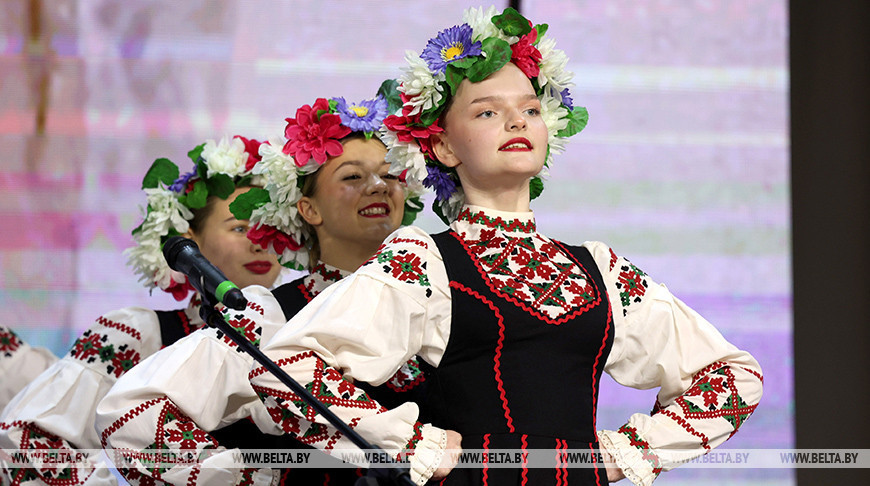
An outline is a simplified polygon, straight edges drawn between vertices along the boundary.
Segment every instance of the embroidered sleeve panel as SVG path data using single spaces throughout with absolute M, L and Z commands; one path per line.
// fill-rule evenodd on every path
M 142 360 L 157 351 L 162 346 L 160 327 L 156 314 L 148 309 L 137 307 L 130 307 L 111 312 L 99 317 L 92 326 L 78 337 L 65 359 L 70 359 L 109 377 L 114 381 Z
M 107 464 L 103 463 L 101 459 L 89 458 L 84 462 L 80 460 L 73 463 L 60 461 L 56 458 L 75 457 L 76 449 L 70 442 L 42 429 L 31 422 L 11 421 L 9 422 L 0 422 L 0 427 L 2 448 L 7 449 L 37 452 L 47 458 L 54 453 L 54 459 L 44 462 L 30 456 L 31 461 L 26 464 L 8 462 L 4 459 L 0 459 L 0 477 L 6 477 L 12 485 L 39 485 L 44 484 L 81 485 L 86 484 L 101 485 L 114 485 L 118 483 L 110 472 Z
M 0 381 L 0 411 L 12 400 L 12 398 L 59 358 L 46 349 L 39 347 L 32 347 L 22 340 L 10 329 L 0 324 L 0 376 L 4 377 Z
M 657 402 L 649 415 L 635 413 L 618 433 L 625 435 L 630 431 L 630 441 L 647 444 L 649 449 L 661 458 L 660 468 L 667 470 L 677 465 L 671 451 L 695 450 L 698 456 L 717 446 L 732 436 L 755 409 L 762 394 L 762 369 L 751 355 L 728 342 L 709 322 L 636 267 L 601 243 L 587 244 L 604 276 L 612 307 L 624 312 L 614 312 L 615 333 L 613 348 L 605 369 L 618 383 L 637 388 L 659 387 Z
M 197 485 L 220 484 L 249 484 L 253 477 L 264 476 L 271 479 L 272 471 L 253 468 L 239 469 L 233 457 L 234 450 L 226 450 L 204 429 L 182 411 L 168 397 L 164 396 L 141 402 L 121 416 L 102 431 L 101 439 L 115 463 L 126 465 L 118 470 L 132 484 L 178 484 Z M 193 459 L 207 457 L 198 464 Z
M 435 279 L 442 277 L 437 274 L 438 268 L 431 268 L 430 260 L 434 259 L 441 260 L 437 247 L 431 237 L 420 229 L 415 227 L 403 227 L 390 235 L 371 258 L 362 265 L 355 275 L 364 275 L 369 278 L 383 281 L 397 288 L 404 288 L 406 296 L 422 302 L 432 297 L 434 291 L 432 270 L 436 272 Z M 446 271 L 443 277 L 446 279 Z
M 329 366 L 312 351 L 305 352 L 275 361 L 279 366 L 303 384 L 306 389 L 360 435 L 397 458 L 407 456 L 411 463 L 411 478 L 418 484 L 424 484 L 440 463 L 446 444 L 446 436 L 443 430 L 416 422 L 420 410 L 415 403 L 409 402 L 390 410 L 381 406 L 361 389 L 342 377 L 337 370 Z M 254 389 L 282 430 L 304 443 L 329 453 L 335 450 L 356 449 L 355 445 L 335 428 L 301 397 L 284 386 L 263 367 L 255 367 L 249 375 Z M 314 377 L 303 381 L 299 377 L 303 375 Z

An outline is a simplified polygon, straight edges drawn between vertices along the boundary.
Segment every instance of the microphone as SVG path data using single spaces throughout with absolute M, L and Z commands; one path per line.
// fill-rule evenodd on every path
M 170 268 L 187 275 L 195 289 L 205 296 L 211 295 L 227 307 L 238 310 L 246 309 L 247 301 L 240 289 L 232 282 L 216 267 L 202 255 L 196 243 L 192 240 L 179 236 L 172 236 L 164 243 L 163 254 Z

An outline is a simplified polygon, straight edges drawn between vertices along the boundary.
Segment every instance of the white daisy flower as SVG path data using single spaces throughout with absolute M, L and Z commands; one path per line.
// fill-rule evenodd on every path
M 241 175 L 245 172 L 245 167 L 248 157 L 244 144 L 241 139 L 237 138 L 228 139 L 224 136 L 218 144 L 212 139 L 207 141 L 202 151 L 201 156 L 206 162 L 208 168 L 206 176 L 210 178 L 215 174 L 222 173 L 231 177 L 235 177 Z

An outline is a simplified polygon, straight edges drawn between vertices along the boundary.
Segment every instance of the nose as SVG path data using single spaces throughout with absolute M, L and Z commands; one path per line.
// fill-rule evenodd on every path
M 368 194 L 387 193 L 389 189 L 389 185 L 379 174 L 373 173 L 369 179 L 368 190 Z
M 249 239 L 250 245 L 250 251 L 253 253 L 261 253 L 266 251 L 260 244 L 256 243 L 255 243 Z
M 511 114 L 506 123 L 506 130 L 510 131 L 523 130 L 526 128 L 527 124 L 526 120 L 523 114 L 520 110 L 514 110 Z

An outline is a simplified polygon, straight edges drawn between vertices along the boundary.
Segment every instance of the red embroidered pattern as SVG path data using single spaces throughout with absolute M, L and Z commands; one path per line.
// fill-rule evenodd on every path
M 92 473 L 94 469 L 91 465 L 83 466 L 78 463 L 68 463 L 34 461 L 30 467 L 10 467 L 7 472 L 12 485 L 16 486 L 31 481 L 38 481 L 51 486 L 69 486 L 83 483 Z M 59 457 L 70 456 L 74 455 L 74 447 L 65 440 L 44 430 L 32 423 L 20 421 L 15 421 L 8 423 L 0 423 L 0 429 L 16 429 L 22 434 L 18 442 L 18 448 L 24 450 L 32 450 L 57 453 Z
M 331 284 L 337 282 L 344 277 L 339 269 L 329 270 L 324 263 L 320 262 L 314 267 L 309 274 L 305 276 L 299 286 L 299 288 L 304 298 L 309 302 Z
M 494 375 L 499 392 L 506 420 L 506 425 L 511 433 L 515 432 L 506 393 L 500 372 L 501 364 L 501 354 L 505 337 L 504 333 L 505 329 L 504 320 L 500 312 L 493 302 L 473 290 L 466 287 L 462 284 L 451 280 L 450 286 L 471 296 L 485 304 L 490 308 L 497 319 L 499 328 L 499 337 L 494 354 Z
M 403 451 L 401 451 L 393 458 L 396 460 L 406 460 L 415 453 L 416 446 L 422 438 L 422 430 L 423 424 L 419 422 L 415 422 L 412 430 L 413 432 L 412 436 L 406 444 Z
M 115 348 L 114 344 L 109 343 L 109 337 L 95 332 L 89 328 L 75 342 L 70 352 L 70 356 L 91 365 L 97 362 L 106 363 L 106 374 L 119 377 L 141 361 L 141 354 L 128 344 L 124 344 Z
M 141 333 L 137 330 L 125 324 L 109 320 L 102 316 L 97 319 L 97 322 L 105 327 L 110 328 L 117 329 L 131 336 L 140 342 L 142 340 Z
M 670 410 L 666 409 L 660 409 L 658 413 L 669 417 L 675 421 L 680 425 L 688 432 L 692 435 L 701 439 L 701 446 L 710 451 L 709 439 L 706 435 L 696 430 L 682 417 Z
M 470 209 L 466 207 L 460 213 L 457 218 L 457 221 L 467 221 L 472 224 L 480 224 L 488 228 L 497 229 L 503 231 L 512 232 L 535 233 L 537 227 L 533 219 L 525 222 L 519 220 L 510 220 L 506 222 L 500 217 L 492 218 L 488 217 L 482 210 L 472 215 Z
M 642 298 L 645 294 L 648 287 L 648 284 L 645 278 L 646 274 L 625 259 L 625 265 L 620 266 L 620 272 L 616 286 L 620 291 L 619 294 L 623 309 L 623 316 L 627 315 L 627 309 L 631 304 L 641 302 Z
M 657 476 L 662 471 L 661 460 L 655 453 L 653 453 L 648 442 L 641 437 L 635 428 L 625 423 L 618 431 L 627 437 L 630 444 L 641 451 L 643 459 L 647 461 L 653 468 L 653 474 Z
M 2 326 L 0 326 L 0 352 L 6 357 L 11 357 L 14 351 L 16 351 L 21 346 L 22 342 L 12 330 Z
M 307 391 L 328 407 L 336 406 L 343 409 L 353 409 L 374 410 L 376 414 L 387 410 L 370 398 L 364 391 L 342 377 L 338 371 L 330 367 L 311 350 L 277 361 L 277 366 L 284 367 L 308 359 L 314 359 L 314 370 L 311 381 L 304 385 Z M 328 427 L 315 422 L 318 412 L 292 390 L 281 390 L 257 385 L 252 382 L 252 387 L 266 406 L 272 418 L 285 432 L 294 434 L 302 443 L 312 444 L 329 439 Z M 249 379 L 253 380 L 267 371 L 264 367 L 258 367 L 249 372 Z M 337 441 L 340 434 L 330 442 Z
M 123 415 L 102 432 L 100 438 L 103 448 L 107 448 L 107 440 L 112 435 L 129 421 L 154 405 L 168 400 L 166 396 L 158 398 L 152 399 L 140 404 L 136 407 Z
M 397 372 L 384 384 L 390 389 L 396 392 L 406 392 L 418 386 L 425 381 L 425 375 L 422 371 L 416 357 L 413 357 L 404 363 Z
M 601 302 L 601 294 L 583 266 L 574 260 L 556 244 L 537 234 L 524 238 L 513 238 L 498 234 L 494 231 L 483 229 L 478 240 L 466 239 L 454 232 L 450 232 L 465 249 L 486 284 L 494 293 L 548 324 L 560 325 Z
M 364 263 L 361 267 L 376 263 L 381 265 L 383 272 L 400 281 L 418 285 L 425 288 L 426 297 L 431 297 L 432 292 L 427 273 L 425 258 L 406 248 L 394 248 L 397 243 L 410 243 L 425 250 L 429 244 L 420 240 L 397 237 L 382 245 L 373 257 Z
M 715 362 L 694 376 L 692 386 L 674 401 L 680 406 L 686 419 L 713 419 L 722 418 L 728 421 L 733 427 L 732 436 L 754 411 L 757 405 L 748 405 L 739 394 L 733 372 L 730 366 L 723 362 Z

